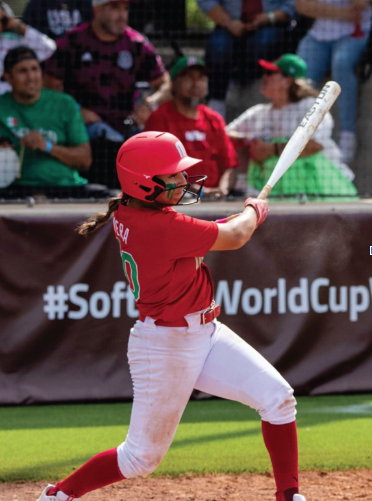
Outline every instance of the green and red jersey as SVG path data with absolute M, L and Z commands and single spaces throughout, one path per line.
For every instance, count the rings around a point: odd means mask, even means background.
M 161 210 L 151 210 L 120 205 L 114 216 L 113 226 L 115 235 L 119 242 L 125 272 L 136 301 L 137 308 L 142 315 L 169 322 L 178 320 L 188 314 L 208 308 L 214 297 L 213 283 L 209 268 L 201 261 L 217 240 L 218 227 L 215 222 L 196 219 L 179 213 L 168 207 Z

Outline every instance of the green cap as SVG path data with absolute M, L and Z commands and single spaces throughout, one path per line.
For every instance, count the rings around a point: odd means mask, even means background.
M 305 61 L 300 57 L 294 54 L 289 53 L 283 54 L 280 58 L 273 62 L 268 61 L 260 59 L 257 63 L 267 71 L 280 72 L 287 76 L 291 76 L 296 79 L 297 78 L 307 78 L 307 65 Z
M 202 67 L 205 71 L 205 63 L 201 58 L 189 56 L 181 56 L 175 63 L 170 70 L 170 75 L 172 80 L 176 80 L 175 79 L 179 74 L 181 72 L 184 70 L 189 67 L 193 67 L 197 66 Z

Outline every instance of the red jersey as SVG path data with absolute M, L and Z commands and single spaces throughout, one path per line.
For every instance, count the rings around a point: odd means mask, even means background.
M 231 141 L 225 131 L 225 123 L 222 117 L 216 112 L 210 108 L 204 105 L 198 105 L 198 115 L 197 119 L 193 119 L 186 117 L 178 112 L 173 101 L 164 104 L 151 114 L 145 124 L 145 130 L 152 131 L 168 132 L 173 134 L 181 140 L 185 147 L 186 151 L 189 156 L 203 160 L 203 162 L 195 166 L 190 168 L 187 172 L 190 176 L 203 174 L 208 176 L 204 186 L 208 187 L 217 187 L 221 176 L 226 169 L 236 167 L 238 164 L 236 153 Z
M 178 213 L 170 207 L 159 210 L 129 207 L 121 205 L 114 215 L 113 226 L 115 235 L 119 242 L 125 274 L 135 298 L 137 307 L 142 315 L 165 321 L 176 321 L 191 313 L 208 308 L 212 302 L 214 294 L 212 278 L 208 267 L 201 260 L 215 243 L 218 233 L 217 223 L 197 219 Z

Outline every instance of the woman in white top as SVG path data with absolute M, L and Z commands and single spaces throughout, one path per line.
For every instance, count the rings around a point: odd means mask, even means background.
M 340 117 L 340 137 L 339 144 L 346 162 L 351 161 L 355 155 L 356 143 L 355 129 L 357 110 L 357 78 L 354 70 L 366 47 L 371 27 L 372 8 L 368 0 L 324 0 L 320 2 L 313 0 L 296 0 L 296 10 L 301 14 L 315 19 L 313 26 L 300 43 L 296 53 L 306 61 L 308 68 L 308 76 L 316 86 L 320 85 L 328 72 L 331 72 L 331 77 L 341 85 L 342 91 L 336 103 Z
M 250 145 L 250 160 L 248 180 L 250 186 L 259 190 L 264 186 L 287 142 L 313 103 L 318 92 L 306 84 L 306 62 L 295 54 L 284 54 L 281 58 L 273 63 L 260 59 L 259 64 L 265 69 L 260 91 L 271 103 L 252 106 L 226 127 L 230 138 L 248 140 Z M 289 170 L 273 188 L 272 195 L 291 195 L 306 194 L 309 198 L 321 196 L 324 200 L 326 196 L 354 196 L 358 193 L 352 182 L 354 174 L 348 166 L 342 162 L 342 153 L 332 138 L 333 122 L 332 116 L 328 113 L 301 154 Z

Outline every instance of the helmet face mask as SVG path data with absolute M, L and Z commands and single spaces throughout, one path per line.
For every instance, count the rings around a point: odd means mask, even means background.
M 157 176 L 153 176 L 153 181 L 157 183 L 152 194 L 145 196 L 146 201 L 151 202 L 158 202 L 156 203 L 163 206 L 172 205 L 190 205 L 198 202 L 202 194 L 204 183 L 207 178 L 207 175 L 200 175 L 188 176 L 185 170 L 182 174 L 187 182 L 182 185 L 167 185 Z M 175 189 L 180 189 L 183 188 L 183 193 L 177 202 L 178 203 L 165 203 L 156 199 L 163 193 L 169 193 L 170 196 Z M 199 188 L 196 192 L 191 190 L 191 185 L 194 185 L 198 183 Z M 159 185 L 163 185 L 162 189 Z
M 189 157 L 181 141 L 175 136 L 169 133 L 150 131 L 140 133 L 127 139 L 118 151 L 116 162 L 117 172 L 122 191 L 130 197 L 150 203 L 157 203 L 163 205 L 178 205 L 185 196 L 194 198 L 181 204 L 189 204 L 198 202 L 206 176 L 193 176 L 192 183 L 185 172 L 202 160 Z M 186 183 L 177 187 L 172 183 L 167 186 L 159 176 L 170 176 L 183 173 Z M 183 188 L 184 192 L 176 204 L 171 202 L 170 192 L 176 188 Z M 163 192 L 169 192 L 169 204 L 157 200 Z M 190 184 L 202 184 L 196 194 L 190 190 Z

